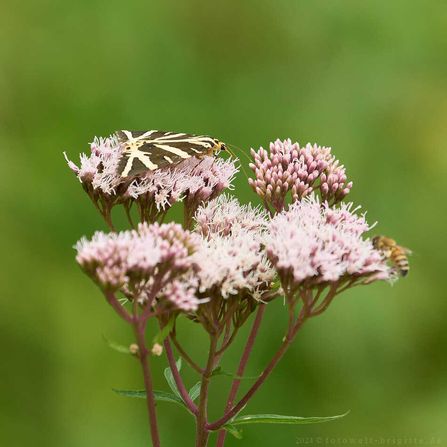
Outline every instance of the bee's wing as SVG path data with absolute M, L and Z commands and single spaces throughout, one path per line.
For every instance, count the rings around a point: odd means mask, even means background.
M 401 248 L 404 252 L 406 254 L 411 255 L 413 253 L 412 250 L 406 247 L 401 247 Z

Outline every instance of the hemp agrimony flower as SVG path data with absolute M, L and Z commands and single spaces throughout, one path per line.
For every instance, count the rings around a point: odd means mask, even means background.
M 105 291 L 121 291 L 131 300 L 137 300 L 141 305 L 150 299 L 154 300 L 159 293 L 163 293 L 167 300 L 178 307 L 187 310 L 196 309 L 199 302 L 190 289 L 178 284 L 172 285 L 174 280 L 193 268 L 194 261 L 192 256 L 199 246 L 199 238 L 176 224 L 152 224 L 140 223 L 137 230 L 106 234 L 99 232 L 94 235 L 91 241 L 82 238 L 76 246 L 78 253 L 76 259 L 87 274 Z M 165 293 L 174 289 L 176 293 Z
M 227 236 L 232 233 L 241 229 L 257 232 L 265 230 L 267 223 L 267 213 L 259 207 L 255 208 L 250 205 L 241 205 L 237 199 L 223 193 L 221 196 L 201 207 L 196 211 L 195 219 L 197 226 L 196 230 L 205 237 L 215 234 L 219 234 L 223 236 Z
M 347 179 L 344 168 L 328 148 L 307 144 L 303 148 L 289 139 L 270 143 L 270 150 L 252 150 L 254 179 L 249 179 L 249 184 L 262 200 L 263 208 L 240 203 L 236 197 L 220 193 L 229 188 L 238 169 L 234 161 L 207 156 L 193 157 L 160 169 L 138 171 L 138 175 L 129 178 L 118 175 L 118 165 L 124 150 L 115 136 L 93 140 L 90 155 L 81 154 L 79 167 L 67 159 L 68 164 L 99 211 L 112 232 L 96 232 L 91 239 L 83 238 L 76 244 L 77 262 L 102 291 L 107 301 L 121 318 L 132 327 L 136 340 L 127 351 L 141 363 L 152 443 L 156 447 L 161 445 L 155 405 L 156 399 L 180 403 L 194 416 L 196 425 L 196 447 L 207 447 L 210 433 L 218 432 L 217 447 L 223 447 L 228 432 L 239 436 L 237 425 L 260 421 L 302 423 L 304 418 L 273 415 L 239 415 L 262 385 L 290 346 L 299 330 L 306 321 L 324 312 L 339 294 L 352 286 L 369 284 L 378 280 L 396 280 L 396 266 L 389 266 L 388 261 L 402 257 L 388 255 L 377 241 L 375 245 L 368 236 L 373 227 L 352 203 L 342 202 L 353 185 Z M 281 343 L 266 366 L 244 394 L 237 399 L 238 390 L 265 314 L 274 301 L 278 301 L 287 317 Z M 201 326 L 209 343 L 207 360 L 202 366 L 189 355 L 184 345 L 177 323 L 181 317 Z M 219 373 L 234 377 L 220 418 L 212 421 L 208 414 L 210 381 Z M 222 371 L 222 358 L 254 312 L 254 317 L 237 370 L 233 374 Z M 170 368 L 164 373 L 174 394 L 154 391 L 149 356 L 165 354 Z M 176 362 L 173 345 L 181 358 L 197 372 L 200 383 L 189 391 L 180 373 L 180 363 Z M 122 206 L 128 217 L 130 229 L 116 233 L 111 211 L 114 206 Z M 162 223 L 173 206 L 183 206 L 183 223 Z M 147 327 L 151 323 L 156 335 L 148 347 Z M 125 395 L 142 396 L 140 391 L 121 391 Z M 133 157 L 137 159 L 139 145 L 135 143 Z M 321 422 L 341 417 L 316 418 Z M 139 223 L 135 224 L 133 215 L 138 214 Z M 171 138 L 182 134 L 165 134 Z
M 300 201 L 293 203 L 289 210 L 276 215 L 270 222 L 266 239 L 266 251 L 280 278 L 284 288 L 308 287 L 339 282 L 339 286 L 345 283 L 355 284 L 380 279 L 389 279 L 391 271 L 369 239 L 363 239 L 363 234 L 370 229 L 363 215 L 357 215 L 352 203 L 330 208 L 326 202 L 320 203 L 316 196 L 312 195 Z
M 270 143 L 270 152 L 261 147 L 257 152 L 250 150 L 255 162 L 249 165 L 255 174 L 256 179 L 249 179 L 250 184 L 255 192 L 262 198 L 267 205 L 271 205 L 277 212 L 284 209 L 289 191 L 292 202 L 300 200 L 314 191 L 318 191 L 323 199 L 331 203 L 336 203 L 342 200 L 349 192 L 352 186 L 352 182 L 347 182 L 344 166 L 331 154 L 331 148 L 308 144 L 301 148 L 298 143 L 292 144 L 290 139 L 282 141 L 278 139 L 274 143 Z

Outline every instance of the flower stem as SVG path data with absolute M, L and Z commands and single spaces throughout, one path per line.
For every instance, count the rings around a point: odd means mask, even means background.
M 242 355 L 240 361 L 236 374 L 237 378 L 233 380 L 232 384 L 226 405 L 225 412 L 230 411 L 232 407 L 241 382 L 240 378 L 244 373 L 250 355 L 265 311 L 266 305 L 262 303 L 259 305 L 255 319 Z M 222 429 L 219 433 L 216 447 L 223 447 L 227 432 Z
M 188 392 L 186 389 L 178 370 L 172 350 L 171 345 L 168 338 L 165 338 L 164 345 L 166 354 L 173 376 L 175 382 L 178 390 L 184 402 L 193 415 L 197 415 L 198 411 L 197 407 L 190 397 Z
M 207 415 L 208 393 L 210 379 L 215 363 L 215 356 L 218 338 L 215 334 L 210 334 L 210 345 L 207 364 L 202 375 L 202 379 L 198 412 L 197 416 L 196 447 L 206 447 L 208 443 L 209 431 L 207 428 Z
M 128 201 L 127 200 L 124 204 L 125 213 L 129 223 L 134 230 L 136 228 L 131 215 L 131 208 L 132 202 Z
M 262 385 L 269 376 L 274 368 L 276 366 L 287 350 L 301 326 L 305 322 L 308 315 L 305 307 L 304 306 L 296 320 L 294 325 L 289 325 L 288 330 L 283 342 L 278 350 L 260 376 L 252 386 L 236 405 L 235 405 L 221 417 L 221 418 L 207 426 L 207 430 L 217 430 L 220 428 L 232 418 L 240 412 L 250 399 Z
M 178 341 L 175 333 L 171 333 L 170 338 L 172 341 L 177 350 L 181 356 L 193 369 L 201 375 L 203 372 L 202 368 L 200 368 L 198 364 L 193 361 L 192 359 L 180 344 Z
M 153 391 L 152 377 L 149 364 L 148 350 L 145 344 L 145 335 L 146 321 L 137 318 L 134 324 L 134 329 L 139 349 L 138 355 L 142 368 L 144 379 L 146 394 L 146 399 L 151 437 L 153 447 L 160 447 L 160 442 L 158 430 L 156 413 L 155 402 Z

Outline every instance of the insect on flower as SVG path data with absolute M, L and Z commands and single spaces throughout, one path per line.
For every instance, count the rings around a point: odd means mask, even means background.
M 213 155 L 227 149 L 226 145 L 217 139 L 209 136 L 200 136 L 184 133 L 168 132 L 155 130 L 141 131 L 134 131 L 122 130 L 116 132 L 116 136 L 123 149 L 123 152 L 118 164 L 117 172 L 123 178 L 135 176 L 144 172 L 156 170 L 165 167 L 175 165 L 185 159 L 193 157 L 202 158 L 205 156 Z
M 373 238 L 373 246 L 383 254 L 385 258 L 389 259 L 395 267 L 399 274 L 403 277 L 407 275 L 409 271 L 409 264 L 407 255 L 412 253 L 410 249 L 406 248 L 398 245 L 395 240 L 385 236 L 377 236 Z

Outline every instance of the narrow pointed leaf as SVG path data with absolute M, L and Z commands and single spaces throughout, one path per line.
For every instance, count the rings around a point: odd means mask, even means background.
M 220 367 L 218 367 L 213 370 L 211 377 L 216 376 L 226 376 L 234 378 L 232 379 L 245 380 L 253 380 L 259 378 L 259 376 L 239 376 L 231 373 L 224 370 Z
M 153 339 L 152 343 L 153 345 L 158 344 L 162 344 L 171 331 L 174 325 L 175 321 L 175 317 L 172 317 L 164 327 L 157 333 Z
M 227 424 L 222 427 L 224 429 L 233 436 L 237 439 L 242 439 L 242 430 L 238 429 L 232 425 L 231 424 Z
M 154 390 L 153 393 L 156 401 L 162 401 L 174 403 L 179 404 L 184 407 L 183 401 L 174 394 L 167 392 Z M 146 390 L 129 390 L 113 389 L 114 392 L 120 395 L 128 397 L 146 399 Z
M 110 348 L 120 353 L 127 354 L 131 354 L 129 347 L 127 346 L 122 345 L 110 340 L 104 335 L 103 334 L 103 338 L 104 340 Z
M 181 396 L 179 392 L 172 373 L 171 369 L 169 367 L 164 370 L 164 375 L 167 382 L 169 386 L 175 395 L 181 400 Z M 179 358 L 176 363 L 178 371 L 182 370 L 181 369 L 182 363 L 181 358 Z
M 195 401 L 198 397 L 200 394 L 201 387 L 201 383 L 199 380 L 189 391 L 189 395 L 192 401 Z
M 311 424 L 327 422 L 335 420 L 342 418 L 347 415 L 349 412 L 339 415 L 324 417 L 306 417 L 288 416 L 271 414 L 267 414 L 247 415 L 239 416 L 231 420 L 230 425 L 257 424 Z

